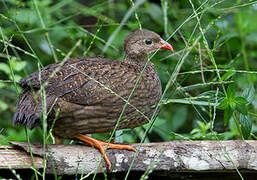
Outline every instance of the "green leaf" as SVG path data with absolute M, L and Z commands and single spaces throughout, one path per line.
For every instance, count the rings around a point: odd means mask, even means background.
M 26 66 L 27 62 L 25 61 L 18 61 L 14 58 L 13 57 L 10 61 L 11 69 L 12 67 L 13 71 L 20 71 Z
M 0 89 L 6 87 L 6 83 L 4 83 L 0 82 Z
M 234 75 L 235 73 L 234 68 L 230 68 L 232 69 L 228 69 L 230 70 L 224 74 L 221 79 L 223 81 L 224 81 L 228 79 Z
M 194 128 L 194 129 L 189 133 L 193 135 L 194 134 L 200 133 L 202 131 L 199 129 Z
M 197 121 L 197 123 L 201 130 L 206 128 L 204 128 L 205 126 L 204 122 L 200 121 Z
M 153 131 L 157 134 L 165 141 L 169 141 L 171 137 L 171 134 L 168 134 L 166 133 L 162 130 L 158 128 L 154 128 Z M 136 143 L 136 140 L 135 141 Z
M 27 63 L 28 62 L 22 61 L 17 61 L 14 66 L 13 68 L 15 71 L 19 71 L 23 70 Z
M 6 103 L 0 100 L 0 109 L 3 111 L 7 110 L 8 106 Z
M 237 106 L 245 106 L 247 103 L 248 105 L 248 103 L 247 99 L 241 96 L 237 96 L 236 98 L 235 96 L 235 102 Z
M 253 84 L 251 84 L 250 87 L 245 89 L 242 94 L 242 97 L 246 98 L 248 102 L 248 104 L 250 104 L 254 101 L 255 97 L 255 90 Z
M 235 89 L 235 84 L 230 84 L 228 88 L 227 93 L 228 97 L 231 98 L 235 96 L 235 91 L 236 87 Z
M 245 115 L 248 113 L 247 105 L 248 101 L 246 100 L 247 99 L 241 96 L 237 96 L 236 98 L 235 96 L 236 110 Z
M 248 111 L 247 106 L 236 106 L 236 110 L 242 114 L 247 115 L 248 113 Z
M 160 7 L 161 6 L 159 6 L 154 3 L 150 3 L 146 5 L 146 8 L 147 12 L 155 22 L 161 25 L 163 25 L 163 21 L 160 21 L 160 20 L 162 17 L 162 11 Z
M 227 98 L 224 98 L 221 102 L 217 108 L 220 109 L 225 109 L 229 107 L 228 105 L 228 101 Z
M 17 82 L 21 79 L 23 78 L 19 75 L 15 74 L 13 75 L 15 76 L 10 75 L 9 77 L 11 81 L 12 80 L 16 82 Z
M 250 43 L 255 44 L 257 43 L 257 33 L 255 32 L 251 32 L 253 33 L 248 33 L 250 34 L 246 35 L 245 40 Z
M 7 75 L 11 73 L 9 66 L 5 63 L 0 63 L 0 71 L 4 71 Z
M 252 123 L 249 115 L 246 115 L 240 114 L 240 121 L 242 133 L 244 137 L 244 139 L 248 139 L 248 138 L 250 135 L 252 127 Z
M 180 108 L 179 106 L 175 112 L 174 117 L 172 119 L 172 130 L 175 131 L 179 129 L 185 122 L 187 120 L 188 110 L 187 112 L 188 108 L 185 106 L 181 106 Z
M 238 130 L 240 130 L 237 128 L 237 124 L 235 120 L 231 118 L 230 119 L 228 123 L 229 128 L 229 132 L 233 133 L 235 137 L 236 136 L 240 133 L 239 132 Z
M 231 117 L 233 113 L 233 110 L 229 107 L 225 109 L 224 114 L 224 125 L 226 126 L 228 124 L 229 120 Z
M 7 12 L 9 13 L 11 18 L 12 18 L 13 20 L 14 18 L 17 23 L 25 24 L 29 24 L 31 25 L 36 23 L 37 21 L 38 23 L 38 18 L 36 14 L 36 11 L 32 11 L 31 9 L 27 8 L 28 9 L 23 8 L 19 8 L 18 12 L 17 9 L 12 9 Z
M 233 110 L 237 109 L 235 108 L 237 107 L 235 102 L 233 98 L 232 100 L 229 101 L 229 107 Z
M 217 40 L 216 45 L 217 47 L 222 43 L 231 39 L 234 38 L 240 37 L 240 34 L 239 33 L 235 33 L 231 32 L 229 33 L 228 33 L 222 36 Z

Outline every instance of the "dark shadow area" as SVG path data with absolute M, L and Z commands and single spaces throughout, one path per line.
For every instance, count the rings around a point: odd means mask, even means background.
M 161 179 L 163 180 L 168 179 L 185 180 L 189 179 L 192 180 L 214 180 L 218 179 L 229 180 L 234 180 L 241 179 L 237 172 L 182 172 L 172 172 L 156 171 L 148 175 L 146 179 L 153 180 L 162 178 Z M 17 179 L 17 174 L 21 179 L 26 180 L 36 179 L 35 175 L 33 171 L 34 170 L 15 170 L 16 174 L 16 175 L 10 170 L 9 170 L 4 169 L 0 170 L 0 179 Z M 108 178 L 106 179 L 117 180 L 124 179 L 126 175 L 126 173 L 120 173 L 104 174 L 100 173 L 99 175 L 98 173 L 95 179 L 98 180 Z M 59 179 L 65 180 L 76 179 L 76 180 L 81 178 L 81 175 L 60 175 L 56 176 L 51 174 L 47 174 L 46 179 L 55 179 L 61 180 Z M 257 171 L 242 171 L 241 174 L 242 175 L 244 179 L 251 180 L 256 180 L 257 175 Z M 134 171 L 133 170 L 130 174 L 128 179 L 134 180 L 139 179 L 144 175 L 144 172 Z M 90 175 L 87 179 L 92 179 L 94 175 Z M 42 177 L 38 176 L 40 180 Z

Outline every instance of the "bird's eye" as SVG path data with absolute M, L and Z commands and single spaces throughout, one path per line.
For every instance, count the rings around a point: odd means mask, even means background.
M 152 40 L 150 39 L 146 39 L 145 42 L 146 45 L 148 45 L 152 44 Z

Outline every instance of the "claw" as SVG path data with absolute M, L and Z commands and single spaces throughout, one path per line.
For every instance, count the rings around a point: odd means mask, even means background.
M 105 152 L 108 143 L 108 149 L 123 149 L 130 150 L 136 152 L 136 149 L 129 145 L 125 145 L 109 143 L 99 140 L 95 139 L 91 137 L 80 134 L 77 135 L 73 137 L 81 141 L 82 141 L 86 144 L 88 144 L 95 147 L 99 149 L 101 153 L 102 154 L 104 155 L 104 159 L 106 162 L 108 166 L 109 170 L 111 170 L 111 163 L 107 156 Z

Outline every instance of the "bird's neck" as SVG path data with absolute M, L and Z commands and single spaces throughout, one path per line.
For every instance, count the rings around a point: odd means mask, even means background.
M 124 59 L 123 62 L 126 62 L 124 63 L 129 64 L 139 66 L 143 68 L 146 64 L 146 62 L 148 67 L 151 64 L 153 64 L 150 62 L 147 63 L 147 60 L 148 62 L 148 58 L 147 54 L 141 55 L 142 56 L 130 54 L 126 54 Z
M 153 63 L 149 61 L 148 62 L 148 57 L 147 55 L 143 56 L 131 56 L 126 54 L 124 59 L 123 62 L 123 63 L 134 66 L 135 67 L 140 67 L 135 69 L 139 69 L 140 71 L 144 69 L 145 65 L 147 66 L 146 67 L 144 71 L 147 75 L 149 75 L 153 78 L 153 82 L 157 83 L 161 93 L 161 85 L 159 77 L 157 71 L 156 71 Z M 147 65 L 145 64 L 147 63 Z

